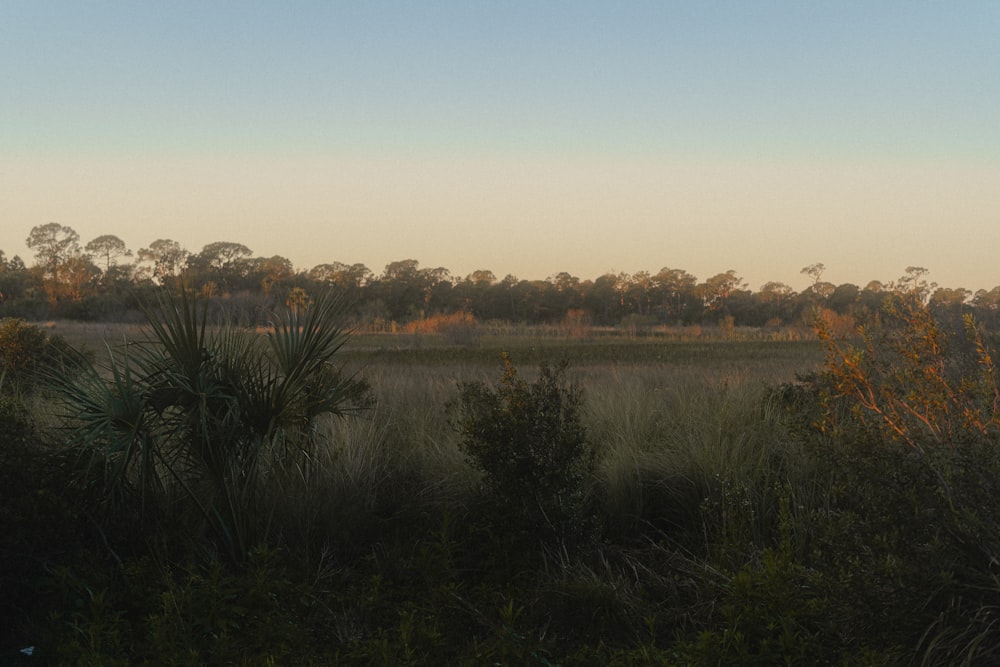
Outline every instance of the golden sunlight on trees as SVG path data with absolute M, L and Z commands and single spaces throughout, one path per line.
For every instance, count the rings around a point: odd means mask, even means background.
M 965 315 L 960 326 L 951 327 L 949 322 L 938 318 L 922 300 L 924 291 L 917 280 L 909 291 L 897 290 L 886 297 L 882 309 L 868 317 L 857 329 L 857 336 L 846 340 L 835 333 L 828 319 L 818 318 L 816 329 L 826 348 L 825 378 L 833 398 L 846 402 L 852 416 L 866 429 L 874 429 L 921 452 L 928 445 L 955 446 L 1000 434 L 1000 389 L 993 360 L 982 335 L 971 315 Z M 825 423 L 828 428 L 837 429 L 840 425 L 835 402 L 829 405 Z M 919 272 L 909 273 L 919 279 Z
M 42 269 L 44 277 L 44 288 L 50 303 L 56 302 L 61 295 L 62 279 L 66 278 L 68 271 L 62 270 L 68 259 L 80 255 L 79 234 L 70 227 L 53 222 L 34 227 L 26 240 L 26 245 L 35 252 L 36 264 Z
M 808 265 L 799 272 L 810 277 L 812 283 L 799 293 L 783 282 L 769 281 L 753 292 L 741 276 L 731 269 L 702 280 L 682 269 L 663 267 L 656 274 L 646 270 L 609 272 L 589 280 L 561 270 L 542 280 L 524 280 L 508 274 L 501 281 L 491 269 L 477 269 L 460 278 L 444 267 L 421 267 L 416 258 L 389 262 L 378 276 L 363 264 L 332 261 L 300 271 L 283 255 L 254 256 L 248 246 L 228 241 L 212 242 L 193 255 L 174 240 L 161 238 L 138 250 L 130 264 L 131 252 L 123 240 L 112 234 L 98 235 L 81 249 L 77 232 L 56 222 L 32 228 L 28 241 L 36 256 L 34 265 L 26 268 L 19 258 L 0 261 L 0 302 L 4 315 L 33 318 L 133 319 L 139 316 L 135 299 L 148 289 L 185 286 L 214 300 L 213 312 L 239 313 L 247 322 L 258 317 L 255 313 L 286 301 L 288 291 L 299 286 L 311 293 L 334 288 L 348 304 L 355 325 L 390 331 L 404 330 L 409 322 L 466 312 L 481 323 L 493 320 L 563 326 L 571 312 L 580 311 L 589 325 L 653 334 L 664 327 L 697 326 L 725 334 L 756 329 L 758 334 L 813 338 L 813 319 L 820 313 L 839 324 L 834 329 L 850 328 L 851 318 L 880 310 L 887 295 L 895 291 L 908 293 L 938 312 L 949 311 L 954 318 L 971 311 L 989 328 L 1000 324 L 1000 287 L 972 292 L 961 288 L 940 288 L 930 280 L 927 268 L 909 265 L 897 280 L 836 284 L 823 280 L 827 268 L 821 262 Z

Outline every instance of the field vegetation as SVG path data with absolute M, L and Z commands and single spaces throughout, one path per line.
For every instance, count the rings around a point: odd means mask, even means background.
M 834 317 L 817 317 L 815 335 L 796 328 L 526 326 L 450 317 L 384 333 L 346 331 L 336 299 L 289 300 L 262 324 L 218 321 L 202 299 L 169 293 L 145 304 L 145 324 L 0 322 L 0 494 L 1 660 L 28 664 L 413 665 L 992 664 L 1000 653 L 999 389 L 993 363 L 995 340 L 980 322 L 928 308 L 926 296 L 903 285 L 848 327 Z

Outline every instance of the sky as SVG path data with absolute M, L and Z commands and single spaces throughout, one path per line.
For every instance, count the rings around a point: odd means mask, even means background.
M 608 273 L 685 269 L 702 280 L 732 269 L 753 289 L 774 280 L 802 289 L 812 281 L 800 269 L 821 261 L 824 281 L 860 284 L 898 279 L 909 266 L 921 266 L 941 286 L 988 289 L 1000 283 L 1000 1 L 737 0 L 600 2 L 588 0 L 295 1 L 0 0 L 0 251 L 34 262 L 25 240 L 33 227 L 55 221 L 79 232 L 82 244 L 102 234 L 117 234 L 133 251 L 168 237 L 194 253 L 215 240 L 243 243 L 257 256 L 284 255 L 300 270 L 327 262 L 363 263 L 377 274 L 391 261 L 416 258 L 422 267 L 445 267 L 458 278 L 480 269 L 531 280 L 566 272 L 587 280 Z

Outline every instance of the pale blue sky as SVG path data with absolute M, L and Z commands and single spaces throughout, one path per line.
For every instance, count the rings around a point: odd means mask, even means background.
M 23 242 L 34 225 L 55 221 L 74 227 L 85 241 L 103 233 L 119 234 L 134 250 L 166 236 L 194 251 L 215 240 L 241 241 L 259 255 L 283 254 L 303 269 L 325 261 L 362 262 L 378 273 L 388 261 L 411 258 L 464 275 L 479 267 L 532 279 L 566 271 L 587 279 L 609 272 L 684 268 L 701 278 L 733 268 L 755 288 L 769 279 L 805 286 L 799 268 L 821 260 L 833 282 L 895 279 L 910 265 L 926 266 L 942 285 L 975 289 L 1000 284 L 994 250 L 1000 243 L 1000 2 L 582 2 L 61 2 L 0 0 L 0 250 L 31 260 Z

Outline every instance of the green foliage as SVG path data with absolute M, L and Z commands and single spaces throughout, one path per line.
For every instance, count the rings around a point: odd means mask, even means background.
M 123 666 L 130 664 L 127 645 L 130 629 L 123 613 L 112 591 L 106 587 L 98 587 L 79 577 L 68 566 L 55 569 L 47 580 L 47 587 L 51 588 L 55 599 L 72 603 L 66 607 L 52 610 L 49 614 L 45 631 L 40 638 L 42 644 L 38 657 L 50 664 L 106 665 Z
M 995 572 L 1000 541 L 1000 522 L 993 507 L 1000 488 L 1000 460 L 991 444 L 963 445 L 954 449 L 934 448 L 921 455 L 898 443 L 870 439 L 827 443 L 815 453 L 825 493 L 796 516 L 795 527 L 801 552 L 800 561 L 816 573 L 809 589 L 826 605 L 825 615 L 850 640 L 856 650 L 892 647 L 901 654 L 923 656 L 928 664 L 953 664 L 959 660 L 985 661 L 1000 648 L 1000 634 L 986 621 L 1000 601 Z M 978 632 L 984 635 L 978 642 L 960 643 Z
M 693 642 L 681 644 L 678 648 L 685 664 L 757 664 L 762 665 L 791 664 L 822 664 L 829 659 L 829 648 L 822 644 L 816 601 L 810 590 L 811 573 L 782 550 L 764 550 L 759 559 L 744 567 L 728 580 L 718 612 L 719 616 L 712 626 L 700 632 Z
M 301 622 L 309 614 L 307 590 L 290 580 L 276 553 L 262 548 L 256 548 L 249 554 L 244 568 L 236 572 L 216 561 L 170 578 L 160 597 L 160 609 L 149 616 L 149 659 L 156 662 L 173 662 L 177 664 L 230 664 L 251 659 L 259 664 L 267 659 L 287 663 L 301 661 L 306 644 L 306 626 Z
M 808 568 L 811 598 L 845 638 L 842 642 L 855 656 L 878 650 L 882 660 L 900 662 L 921 658 L 927 664 L 994 662 L 1000 648 L 1000 634 L 994 628 L 1000 597 L 995 568 L 1000 559 L 1000 524 L 994 504 L 1000 492 L 1000 452 L 997 448 L 997 384 L 989 345 L 970 317 L 958 326 L 933 314 L 912 292 L 890 294 L 880 312 L 871 314 L 853 340 L 838 339 L 820 327 L 828 352 L 826 367 L 797 386 L 784 386 L 778 393 L 789 412 L 790 432 L 807 443 L 811 459 L 813 489 L 801 484 L 792 493 L 788 525 L 794 539 L 796 562 Z
M 241 559 L 253 545 L 267 513 L 259 495 L 265 478 L 277 476 L 288 467 L 306 464 L 315 445 L 314 428 L 320 416 L 349 414 L 365 386 L 343 375 L 332 363 L 346 337 L 338 325 L 341 304 L 331 296 L 316 299 L 307 309 L 291 309 L 276 315 L 272 329 L 265 335 L 237 328 L 208 329 L 206 312 L 185 295 L 165 294 L 145 311 L 153 334 L 150 339 L 127 345 L 120 355 L 109 347 L 107 367 L 98 368 L 78 355 L 74 373 L 51 376 L 51 384 L 64 405 L 71 443 L 92 460 L 91 470 L 102 473 L 106 497 L 116 505 L 136 505 L 144 515 L 153 510 L 166 511 L 170 497 L 178 492 L 194 503 L 232 558 Z
M 69 347 L 61 337 L 47 334 L 42 329 L 19 318 L 2 318 L 0 322 L 0 390 L 17 391 L 29 390 L 37 384 L 39 375 L 59 364 L 62 358 L 69 353 Z
M 995 664 L 999 658 L 1000 454 L 993 436 L 969 428 L 944 447 L 918 428 L 919 451 L 860 415 L 821 373 L 771 391 L 755 383 L 751 364 L 772 365 L 789 347 L 704 346 L 699 357 L 683 344 L 634 349 L 628 363 L 609 365 L 604 352 L 574 371 L 575 386 L 566 386 L 562 367 L 523 379 L 507 359 L 499 383 L 476 382 L 482 371 L 428 347 L 421 363 L 398 363 L 370 352 L 378 403 L 367 419 L 331 420 L 309 412 L 309 392 L 292 401 L 247 400 L 288 366 L 266 337 L 204 328 L 180 308 L 153 340 L 110 351 L 109 367 L 76 377 L 114 430 L 94 429 L 94 472 L 117 480 L 120 505 L 146 506 L 145 541 L 127 542 L 124 529 L 92 521 L 76 495 L 86 487 L 69 484 L 36 441 L 26 405 L 12 402 L 0 416 L 0 442 L 24 445 L 0 451 L 2 611 L 11 626 L 3 646 L 37 645 L 37 658 L 57 664 L 419 664 L 634 665 L 663 664 Z M 177 554 L 190 532 L 193 501 L 228 521 L 211 469 L 239 491 L 224 458 L 254 464 L 247 526 L 259 528 L 239 565 L 199 547 Z M 981 362 L 974 343 L 965 348 L 948 332 L 942 374 L 957 392 Z M 142 454 L 111 449 L 113 434 L 129 423 L 151 438 L 151 477 L 143 483 Z M 452 431 L 439 415 L 457 376 L 466 379 L 452 408 Z M 255 414 L 274 405 L 296 405 L 286 420 Z M 802 357 L 783 369 L 786 377 L 816 357 Z M 593 524 L 605 527 L 600 540 L 588 540 Z M 97 414 L 78 399 L 77 416 Z M 600 469 L 595 469 L 590 448 L 600 448 Z M 902 354 L 875 344 L 873 354 Z M 598 346 L 582 342 L 576 351 L 598 351 Z M 535 352 L 552 357 L 559 343 Z M 836 429 L 823 421 L 836 408 Z M 661 352 L 672 365 L 652 365 Z M 210 442 L 224 451 L 201 453 Z
M 594 461 L 580 416 L 581 392 L 562 381 L 562 367 L 554 370 L 543 363 L 538 378 L 533 384 L 520 378 L 509 357 L 505 355 L 499 384 L 494 388 L 482 383 L 467 383 L 460 386 L 456 425 L 461 435 L 460 447 L 472 465 L 481 471 L 486 492 L 516 527 L 563 541 L 581 537 L 587 531 L 584 502 L 587 482 L 594 470 Z

